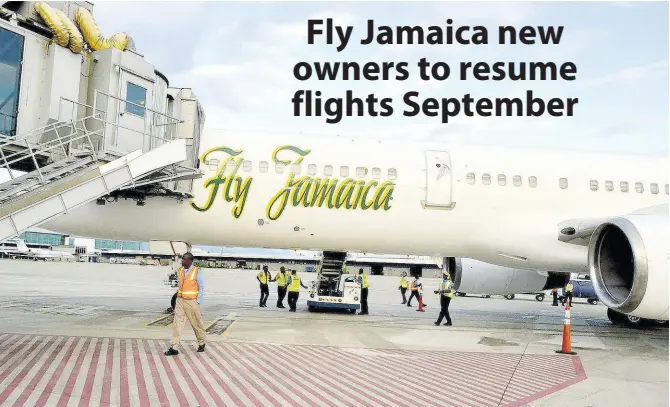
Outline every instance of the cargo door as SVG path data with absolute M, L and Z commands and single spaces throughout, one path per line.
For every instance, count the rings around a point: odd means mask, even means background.
M 452 209 L 455 204 L 452 199 L 452 170 L 449 152 L 443 151 L 430 150 L 425 152 L 426 168 L 426 192 L 425 199 L 422 203 L 425 209 Z

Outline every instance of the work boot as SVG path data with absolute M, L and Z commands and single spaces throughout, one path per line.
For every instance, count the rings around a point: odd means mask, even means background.
M 179 353 L 179 351 L 170 347 L 164 354 L 167 356 L 171 356 L 178 355 Z
M 199 348 L 198 346 L 197 352 L 204 352 L 205 348 L 205 344 L 201 344 L 203 345 L 199 345 Z
M 434 325 L 439 326 L 440 324 L 440 322 L 436 322 L 438 321 L 434 322 Z
M 443 325 L 448 326 L 452 326 L 452 323 L 451 322 L 447 322 Z

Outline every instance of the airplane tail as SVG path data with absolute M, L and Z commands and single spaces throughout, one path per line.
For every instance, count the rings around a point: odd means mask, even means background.
M 29 249 L 23 239 L 18 239 L 16 242 L 17 247 L 18 251 L 23 252 L 29 252 Z

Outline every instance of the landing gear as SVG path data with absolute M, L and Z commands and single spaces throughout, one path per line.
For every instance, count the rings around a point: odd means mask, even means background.
M 509 295 L 504 295 L 504 299 L 505 298 L 509 300 L 513 300 L 515 297 L 515 295 L 513 294 L 507 294 Z
M 535 297 L 536 300 L 540 302 L 542 302 L 544 300 L 545 296 L 543 293 L 541 294 L 537 294 Z
M 599 302 L 599 300 L 597 299 L 588 299 L 587 302 L 592 305 L 597 305 Z

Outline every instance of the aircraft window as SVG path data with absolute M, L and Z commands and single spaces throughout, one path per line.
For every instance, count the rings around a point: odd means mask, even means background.
M 611 181 L 606 181 L 605 183 L 606 191 L 613 191 L 613 182 Z
M 513 178 L 513 182 L 514 186 L 518 187 L 522 186 L 522 177 L 519 175 L 515 175 Z
M 211 164 L 210 163 L 209 168 L 211 171 L 216 171 L 218 167 L 216 164 Z
M 333 172 L 333 167 L 330 165 L 326 165 L 324 168 L 324 175 L 327 176 L 332 176 Z
M 667 184 L 665 184 L 665 190 L 666 196 L 669 192 L 669 185 Z
M 246 172 L 251 172 L 252 170 L 252 162 L 249 160 L 244 160 L 243 163 L 243 170 Z
M 475 174 L 471 172 L 466 175 L 466 179 L 467 183 L 471 185 L 475 184 Z
M 568 182 L 567 178 L 560 178 L 559 181 L 559 187 L 562 189 L 567 189 L 568 187 Z
M 491 181 L 491 177 L 490 174 L 483 174 L 482 177 L 482 183 L 485 185 L 490 185 Z
M 266 173 L 268 170 L 268 162 L 266 161 L 261 161 L 259 164 L 259 169 L 261 173 Z
M 590 189 L 593 191 L 597 191 L 598 189 L 598 181 L 596 180 L 591 180 L 590 183 Z
M 226 170 L 232 171 L 236 166 L 236 165 L 235 161 L 231 159 L 226 164 Z
M 349 175 L 349 168 L 346 166 L 341 166 L 340 169 L 340 176 L 343 177 L 348 177 Z
M 367 168 L 363 167 L 357 167 L 356 172 L 356 177 L 358 178 L 362 178 L 366 176 L 368 172 Z
M 381 169 L 376 167 L 372 169 L 372 177 L 373 179 L 377 179 L 381 178 Z
M 217 168 L 219 164 L 219 160 L 217 159 L 212 159 L 208 160 L 207 164 L 211 166 L 213 165 L 216 169 Z
M 291 172 L 295 174 L 300 174 L 301 170 L 301 164 L 299 163 L 295 163 L 291 164 Z
M 308 175 L 312 176 L 315 175 L 316 175 L 317 169 L 315 164 L 309 164 L 308 167 Z
M 397 178 L 397 174 L 396 169 L 391 168 L 391 169 L 388 170 L 388 175 L 389 179 L 395 179 Z
M 650 189 L 652 194 L 658 194 L 659 190 L 658 185 L 659 184 L 653 183 L 650 184 Z
M 277 174 L 283 174 L 284 172 L 285 166 L 286 165 L 280 162 L 275 164 L 275 169 Z
M 501 186 L 505 186 L 506 184 L 506 176 L 503 174 L 499 174 L 498 177 L 498 184 Z
M 529 184 L 529 186 L 533 188 L 537 187 L 537 177 L 533 176 L 530 176 L 528 180 Z
M 628 192 L 628 182 L 622 181 L 621 183 L 620 181 L 620 186 L 621 192 Z
M 644 188 L 642 183 L 640 182 L 636 182 L 635 184 L 635 188 L 637 193 L 642 193 L 644 192 Z

